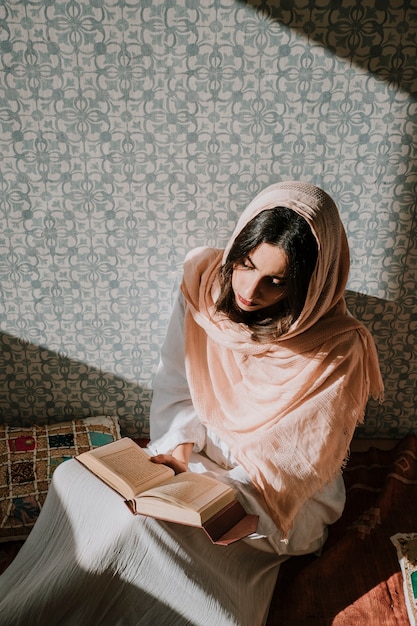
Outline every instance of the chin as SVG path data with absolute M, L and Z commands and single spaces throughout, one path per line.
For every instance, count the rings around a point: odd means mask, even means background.
M 256 307 L 246 306 L 239 304 L 238 303 L 238 308 L 242 311 L 246 313 L 254 313 L 259 311 L 262 310 L 262 307 Z

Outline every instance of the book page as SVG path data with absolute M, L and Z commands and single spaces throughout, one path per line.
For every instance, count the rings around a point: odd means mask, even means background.
M 191 508 L 198 511 L 210 506 L 211 503 L 225 496 L 225 504 L 233 500 L 234 496 L 233 490 L 226 485 L 206 476 L 189 472 L 178 474 L 178 475 L 155 488 L 143 492 L 140 497 L 155 497 L 173 502 L 186 508 Z
M 162 476 L 167 473 L 167 469 L 165 465 L 160 465 L 151 462 L 147 455 L 138 454 L 138 451 L 133 448 L 129 448 L 112 453 L 104 455 L 100 457 L 102 463 L 121 477 L 137 492 L 139 488 L 152 479 Z
M 143 491 L 153 487 L 175 475 L 174 470 L 165 465 L 153 463 L 148 453 L 139 447 L 132 439 L 126 437 L 107 444 L 79 454 L 75 458 L 83 464 L 127 500 L 134 498 Z

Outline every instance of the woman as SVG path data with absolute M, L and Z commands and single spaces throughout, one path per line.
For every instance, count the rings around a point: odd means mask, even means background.
M 225 251 L 199 249 L 190 254 L 185 264 L 182 290 L 185 307 L 185 360 L 177 340 L 181 335 L 183 322 L 178 320 L 179 302 L 162 353 L 162 361 L 156 381 L 151 420 L 152 449 L 186 463 L 191 448 L 203 450 L 223 467 L 241 466 L 249 476 L 278 531 L 268 538 L 280 552 L 294 530 L 294 519 L 309 499 L 333 488 L 335 520 L 341 514 L 340 499 L 344 497 L 340 474 L 356 424 L 362 421 L 369 393 L 381 399 L 383 390 L 374 344 L 367 330 L 347 312 L 343 297 L 349 270 L 349 255 L 347 239 L 335 204 L 325 192 L 307 183 L 289 182 L 272 185 L 261 192 L 245 210 Z M 320 535 L 313 531 L 311 547 L 325 538 L 325 525 L 318 515 Z M 184 359 L 185 365 L 181 380 L 178 366 Z M 160 460 L 168 464 L 171 460 L 164 456 Z M 294 546 L 294 550 L 308 549 L 304 546 Z
M 383 390 L 374 344 L 367 330 L 347 312 L 343 296 L 349 268 L 349 252 L 345 233 L 334 202 L 321 189 L 305 183 L 290 182 L 273 185 L 261 192 L 243 213 L 226 250 L 198 249 L 186 258 L 180 295 L 174 308 L 155 381 L 151 417 L 151 452 L 154 461 L 171 465 L 177 471 L 209 472 L 232 485 L 247 511 L 260 515 L 257 533 L 226 548 L 213 545 L 200 530 L 131 515 L 119 497 L 73 460 L 59 466 L 37 524 L 14 562 L 0 579 L 0 622 L 10 625 L 25 624 L 207 624 L 264 625 L 280 562 L 289 555 L 320 551 L 326 536 L 326 527 L 341 515 L 345 497 L 341 471 L 356 424 L 362 420 L 369 393 L 380 398 Z

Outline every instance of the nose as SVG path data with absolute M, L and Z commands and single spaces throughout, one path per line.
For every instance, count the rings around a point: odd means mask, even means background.
M 248 301 L 252 301 L 253 300 L 259 295 L 260 289 L 260 281 L 256 278 L 254 277 L 250 280 L 249 278 L 247 283 L 245 286 L 244 293 L 242 294 Z

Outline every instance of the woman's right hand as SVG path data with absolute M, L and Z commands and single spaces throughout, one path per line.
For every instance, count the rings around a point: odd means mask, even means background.
M 151 457 L 151 461 L 155 463 L 167 465 L 169 467 L 174 470 L 175 474 L 183 473 L 188 470 L 188 466 L 186 462 L 178 459 L 171 455 L 161 454 Z

